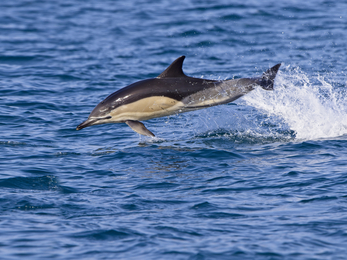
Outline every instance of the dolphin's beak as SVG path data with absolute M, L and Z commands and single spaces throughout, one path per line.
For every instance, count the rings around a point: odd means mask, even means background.
M 90 118 L 85 121 L 79 125 L 77 126 L 76 130 L 80 130 L 87 127 L 94 125 L 102 124 L 106 123 L 108 123 L 104 121 L 113 117 L 109 116 L 105 116 L 107 117 L 99 118 Z
M 82 123 L 81 124 L 77 126 L 76 130 L 80 130 L 86 127 L 93 125 L 97 120 L 94 119 L 90 120 L 92 119 L 88 119 Z

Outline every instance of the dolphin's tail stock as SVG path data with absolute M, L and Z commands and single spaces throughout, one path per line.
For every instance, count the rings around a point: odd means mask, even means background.
M 263 73 L 263 74 L 260 79 L 259 77 L 258 84 L 265 90 L 273 90 L 274 80 L 281 65 L 282 64 L 277 64 Z

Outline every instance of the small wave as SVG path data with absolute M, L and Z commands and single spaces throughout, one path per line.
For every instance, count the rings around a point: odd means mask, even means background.
M 0 141 L 0 147 L 1 145 L 16 146 L 23 146 L 28 145 L 28 144 L 24 142 L 14 141 Z
M 288 130 L 283 130 L 265 131 L 265 129 L 256 128 L 252 129 L 238 130 L 220 129 L 203 133 L 196 135 L 196 137 L 201 138 L 206 138 L 213 139 L 218 138 L 218 139 L 222 138 L 226 141 L 239 144 L 264 144 L 278 142 L 287 142 L 295 139 L 295 135 L 294 131 Z
M 143 236 L 142 234 L 132 230 L 127 229 L 123 229 L 117 230 L 113 229 L 107 230 L 102 229 L 98 230 L 86 231 L 81 232 L 77 232 L 71 235 L 72 237 L 82 239 L 93 240 L 91 241 L 100 240 L 114 240 L 125 239 L 131 237 L 139 237 Z
M 12 178 L 4 179 L 0 181 L 0 187 L 8 188 L 36 190 L 55 190 L 59 188 L 58 179 L 54 176 L 44 176 L 40 177 L 16 177 Z

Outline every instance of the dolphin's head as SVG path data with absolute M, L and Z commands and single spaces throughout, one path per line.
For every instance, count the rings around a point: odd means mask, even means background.
M 110 123 L 115 123 L 113 122 L 112 121 L 112 115 L 111 117 L 110 113 L 112 110 L 112 106 L 104 101 L 102 101 L 96 106 L 90 114 L 87 120 L 77 126 L 76 130 L 79 130 L 84 128 L 87 127 L 95 125 Z
M 113 109 L 119 105 L 116 100 L 112 99 L 112 93 L 110 96 L 98 104 L 92 111 L 89 116 L 87 120 L 77 126 L 76 130 L 80 130 L 86 127 L 102 124 L 111 123 L 115 123 L 115 120 L 112 120 L 112 117 L 110 113 L 111 113 Z

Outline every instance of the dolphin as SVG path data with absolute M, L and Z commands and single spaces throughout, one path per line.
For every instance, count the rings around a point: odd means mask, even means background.
M 156 136 L 143 125 L 140 121 L 186 112 L 229 103 L 239 98 L 253 90 L 258 86 L 262 87 L 265 90 L 273 90 L 274 80 L 281 64 L 278 64 L 264 72 L 261 77 L 249 78 L 244 78 L 225 80 L 213 80 L 190 77 L 184 74 L 182 67 L 185 56 L 181 56 L 174 61 L 168 68 L 157 77 L 136 82 L 113 93 L 97 105 L 90 114 L 87 120 L 77 126 L 76 130 L 95 125 L 110 123 L 125 123 L 136 132 L 142 135 L 155 137 Z

